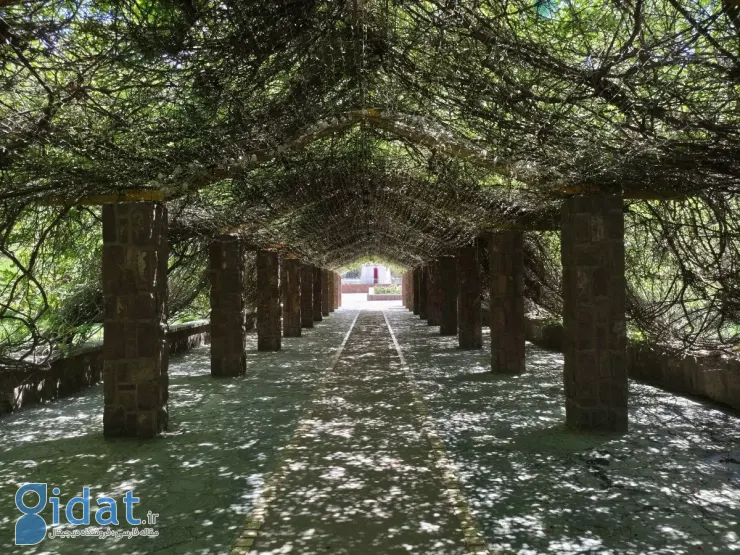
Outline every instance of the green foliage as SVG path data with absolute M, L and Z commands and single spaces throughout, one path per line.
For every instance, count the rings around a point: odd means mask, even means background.
M 738 49 L 738 9 L 718 1 L 513 0 L 388 2 L 384 0 L 284 2 L 42 0 L 30 3 L 12 2 L 0 9 L 0 118 L 3 136 L 0 163 L 0 357 L 23 357 L 32 351 L 55 352 L 96 333 L 100 322 L 100 225 L 98 209 L 76 208 L 77 198 L 141 188 L 165 195 L 170 219 L 170 320 L 206 316 L 205 244 L 222 233 L 240 233 L 253 247 L 275 245 L 322 266 L 347 269 L 365 260 L 384 260 L 397 273 L 464 245 L 487 231 L 513 225 L 541 230 L 557 222 L 562 194 L 586 190 L 636 197 L 668 195 L 683 201 L 630 202 L 626 234 L 631 327 L 650 340 L 685 348 L 735 349 L 740 342 L 736 195 L 740 190 L 740 53 Z M 556 317 L 562 312 L 558 234 L 546 232 L 528 234 L 525 291 L 530 301 Z
M 401 294 L 401 287 L 398 285 L 377 285 L 373 287 L 374 294 L 389 294 L 396 295 Z

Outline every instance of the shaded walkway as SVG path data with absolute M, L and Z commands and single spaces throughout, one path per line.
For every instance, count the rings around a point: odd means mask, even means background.
M 351 554 L 408 553 L 448 555 L 467 553 L 460 524 L 444 494 L 445 486 L 421 426 L 410 387 L 382 311 L 362 311 L 339 360 L 329 372 L 315 401 L 312 413 L 304 420 L 293 440 L 266 519 L 251 553 Z
M 740 551 L 740 464 L 715 462 L 719 454 L 740 451 L 740 419 L 711 405 L 630 381 L 629 433 L 622 435 L 571 433 L 564 428 L 563 356 L 527 343 L 527 372 L 518 376 L 490 374 L 490 330 L 484 329 L 484 348 L 479 351 L 459 351 L 454 338 L 439 337 L 439 330 L 401 310 L 388 310 L 388 317 L 439 433 L 456 468 L 477 521 L 493 551 L 526 555 L 546 553 L 563 554 L 635 555 L 640 554 L 730 553 Z
M 259 487 L 273 470 L 281 448 L 288 441 L 329 360 L 339 347 L 355 316 L 355 311 L 340 311 L 299 338 L 284 339 L 284 350 L 276 353 L 256 352 L 256 333 L 248 334 L 248 374 L 242 378 L 215 379 L 210 376 L 210 351 L 206 345 L 170 360 L 170 430 L 164 437 L 147 441 L 125 440 L 105 441 L 102 430 L 103 393 L 101 384 L 76 396 L 16 413 L 0 420 L 0 554 L 65 553 L 186 554 L 226 554 L 242 526 Z M 47 539 L 37 546 L 23 547 L 13 545 L 13 525 L 19 515 L 12 501 L 19 484 L 35 481 L 61 487 L 63 501 L 81 493 L 82 486 L 90 484 L 92 496 L 109 495 L 120 499 L 125 489 L 133 486 L 141 500 L 136 513 L 151 510 L 160 515 L 156 528 L 160 537 L 122 539 L 106 538 Z M 42 513 L 50 523 L 50 507 Z
M 210 377 L 208 348 L 200 348 L 171 361 L 171 430 L 165 437 L 150 441 L 104 441 L 102 434 L 102 386 L 80 395 L 20 412 L 0 420 L 0 553 L 228 554 L 274 475 L 276 486 L 254 549 L 255 553 L 429 553 L 442 555 L 465 553 L 464 532 L 445 493 L 450 481 L 438 469 L 439 453 L 426 439 L 417 399 L 421 398 L 488 544 L 495 553 L 636 555 L 640 554 L 729 553 L 740 550 L 740 465 L 717 462 L 717 454 L 740 451 L 739 418 L 708 405 L 637 383 L 630 384 L 630 432 L 622 436 L 572 434 L 565 431 L 561 355 L 527 345 L 527 374 L 506 377 L 489 374 L 490 338 L 486 329 L 482 351 L 459 351 L 454 338 L 439 337 L 439 331 L 400 308 L 363 312 L 344 308 L 298 338 L 285 339 L 282 352 L 256 353 L 256 336 L 249 336 L 247 377 L 221 380 Z M 109 494 L 119 498 L 124 489 L 133 485 L 141 498 L 141 510 L 159 512 L 158 538 L 46 540 L 37 547 L 23 548 L 12 545 L 12 529 L 18 514 L 11 502 L 18 484 L 43 480 L 63 488 L 65 500 L 90 484 L 94 495 Z M 403 367 L 384 319 L 388 318 L 407 364 Z M 345 338 L 343 353 L 333 362 Z

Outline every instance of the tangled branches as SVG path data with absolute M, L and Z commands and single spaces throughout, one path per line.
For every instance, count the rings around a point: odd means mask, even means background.
M 740 47 L 737 3 L 666 0 L 470 1 L 237 1 L 49 0 L 0 6 L 0 220 L 2 352 L 17 357 L 79 339 L 100 314 L 96 276 L 100 246 L 97 208 L 73 208 L 84 196 L 138 189 L 161 191 L 171 216 L 171 314 L 202 313 L 203 247 L 215 234 L 240 233 L 255 247 L 278 244 L 310 261 L 337 268 L 370 255 L 407 267 L 443 253 L 499 226 L 514 224 L 531 230 L 554 229 L 562 195 L 580 191 L 616 192 L 628 198 L 673 198 L 673 202 L 629 201 L 628 258 L 630 313 L 633 328 L 647 339 L 685 349 L 735 349 L 738 339 L 736 195 L 740 181 L 738 122 Z M 527 249 L 527 293 L 532 301 L 557 316 L 561 304 L 558 236 L 530 233 Z

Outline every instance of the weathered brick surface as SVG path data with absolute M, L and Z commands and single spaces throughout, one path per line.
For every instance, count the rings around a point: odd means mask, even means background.
M 245 295 L 246 289 L 244 252 L 242 243 L 238 236 L 224 235 L 214 239 L 209 248 L 209 267 L 211 319 L 213 323 L 211 330 L 211 375 L 219 377 L 225 377 L 243 375 L 246 371 L 246 304 Z
M 312 265 L 308 264 L 301 264 L 301 326 L 304 328 L 313 328 L 314 323 L 313 314 L 313 306 L 314 270 Z
M 417 267 L 412 270 L 411 281 L 412 279 L 412 311 L 414 315 L 420 315 L 420 285 L 419 287 L 421 271 L 420 267 Z
M 370 294 L 366 297 L 368 301 L 397 301 L 401 300 L 401 294 Z
M 402 278 L 402 289 L 403 305 L 405 308 L 410 309 L 412 304 L 409 298 L 411 292 L 410 281 L 410 271 L 406 271 Z
M 440 288 L 439 265 L 438 260 L 433 260 L 428 264 L 427 279 L 427 324 L 430 326 L 439 326 L 441 318 L 441 310 L 440 305 L 441 295 Z
M 419 270 L 418 286 L 419 290 L 419 315 L 422 320 L 427 320 L 428 316 L 428 309 L 427 290 L 428 276 L 427 278 L 428 269 L 428 265 L 422 265 Z
M 458 281 L 458 339 L 459 347 L 463 349 L 482 349 L 481 286 L 481 280 L 478 256 L 478 248 L 474 245 L 459 248 L 457 257 L 458 269 L 457 277 Z
M 457 261 L 454 256 L 447 256 L 439 258 L 439 279 L 440 285 L 439 289 L 440 301 L 440 335 L 456 335 L 458 327 L 458 309 L 457 304 L 458 300 Z
M 336 284 L 335 275 L 331 270 L 327 270 L 328 297 L 328 307 L 329 313 L 333 313 L 335 309 L 336 299 L 336 290 L 335 292 Z
M 370 288 L 374 286 L 371 284 L 347 283 L 342 283 L 342 293 L 347 294 L 353 294 L 368 293 Z
M 491 368 L 493 372 L 515 374 L 525 372 L 525 330 L 523 288 L 524 274 L 523 243 L 523 232 L 507 230 L 491 234 L 489 241 L 490 287 L 490 324 L 492 349 Z
M 276 252 L 261 250 L 257 251 L 257 317 L 258 351 L 276 351 L 281 349 L 281 322 L 279 278 L 279 258 Z
M 322 283 L 324 279 L 324 273 L 322 269 L 314 266 L 313 297 L 313 316 L 314 322 L 322 321 L 323 317 L 323 313 L 322 309 L 323 303 L 322 299 L 324 287 Z
M 281 286 L 283 310 L 283 333 L 284 337 L 301 337 L 301 267 L 300 260 L 292 258 L 283 258 L 281 268 Z
M 328 317 L 330 313 L 329 307 L 330 305 L 330 295 L 329 272 L 328 270 L 321 268 L 321 311 L 322 317 Z
M 166 338 L 167 261 L 168 256 L 166 207 L 160 202 L 107 204 L 103 208 L 103 269 L 104 321 L 104 435 L 108 437 L 153 437 L 166 430 L 168 421 L 167 405 L 168 397 L 168 349 Z
M 626 431 L 628 383 L 626 357 L 626 288 L 624 268 L 624 217 L 621 197 L 602 195 L 572 197 L 564 203 L 562 215 L 562 236 L 561 241 L 563 273 L 565 382 L 567 425 L 572 428 L 586 430 Z
M 413 312 L 414 308 L 414 278 L 413 269 L 408 271 L 406 276 L 407 286 L 407 301 L 406 306 L 409 310 Z

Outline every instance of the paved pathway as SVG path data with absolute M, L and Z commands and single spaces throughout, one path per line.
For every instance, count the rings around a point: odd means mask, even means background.
M 0 553 L 208 555 L 243 551 L 254 538 L 252 553 L 330 554 L 397 553 L 460 554 L 485 548 L 479 529 L 492 552 L 510 554 L 626 555 L 740 552 L 740 476 L 724 454 L 740 451 L 740 419 L 730 412 L 642 384 L 630 383 L 630 431 L 624 435 L 575 434 L 566 431 L 562 387 L 562 355 L 527 345 L 527 372 L 517 377 L 491 374 L 489 332 L 485 328 L 483 350 L 459 351 L 455 337 L 440 337 L 439 330 L 397 306 L 357 305 L 342 309 L 298 338 L 285 338 L 284 349 L 276 353 L 257 353 L 255 334 L 249 335 L 249 373 L 244 377 L 220 381 L 210 378 L 208 347 L 202 347 L 170 361 L 171 431 L 153 441 L 106 441 L 102 435 L 102 387 L 0 418 Z M 140 511 L 159 512 L 158 538 L 50 539 L 29 548 L 12 545 L 13 527 L 19 515 L 12 502 L 18 485 L 27 481 L 49 482 L 63 489 L 63 500 L 78 494 L 85 484 L 97 495 L 119 497 L 132 486 L 141 498 Z M 240 550 L 232 550 L 239 535 Z
M 301 422 L 286 452 L 284 463 L 276 473 L 267 493 L 263 513 L 258 503 L 256 518 L 247 528 L 260 528 L 259 532 L 247 530 L 244 538 L 257 537 L 249 553 L 269 554 L 286 553 L 378 554 L 407 553 L 451 555 L 468 553 L 460 518 L 466 513 L 453 507 L 448 494 L 457 487 L 449 475 L 444 478 L 439 465 L 442 453 L 430 443 L 423 412 L 382 311 L 361 311 L 339 357 L 328 371 L 309 412 Z M 252 542 L 241 540 L 244 548 Z

